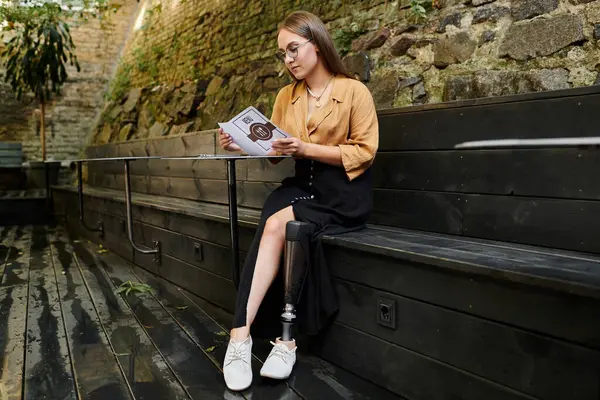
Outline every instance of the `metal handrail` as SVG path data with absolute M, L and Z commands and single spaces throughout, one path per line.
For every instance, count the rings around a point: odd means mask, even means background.
M 141 247 L 135 243 L 133 235 L 133 227 L 130 174 L 129 163 L 136 160 L 162 159 L 167 160 L 227 160 L 227 170 L 228 190 L 231 255 L 232 277 L 236 290 L 239 286 L 240 275 L 239 256 L 239 238 L 237 205 L 236 172 L 235 164 L 236 160 L 290 158 L 290 156 L 259 156 L 202 154 L 193 156 L 133 156 L 127 157 L 93 158 L 73 160 L 78 165 L 78 182 L 80 209 L 80 219 L 85 228 L 94 231 L 100 231 L 103 236 L 104 230 L 101 220 L 98 229 L 86 227 L 83 217 L 83 198 L 81 166 L 83 162 L 123 161 L 124 167 L 127 227 L 128 238 L 133 250 L 143 254 L 154 254 L 154 260 L 157 264 L 161 263 L 162 250 L 160 241 L 153 241 L 153 248 Z
M 131 208 L 131 190 L 130 179 L 129 164 L 130 160 L 124 160 L 125 191 L 126 193 L 126 204 L 127 226 L 128 238 L 133 249 L 138 252 L 144 254 L 155 254 L 154 259 L 155 263 L 160 264 L 161 249 L 161 245 L 159 241 L 153 241 L 153 248 L 151 249 L 146 248 L 146 249 L 140 247 L 134 242 L 133 233 L 133 224 Z

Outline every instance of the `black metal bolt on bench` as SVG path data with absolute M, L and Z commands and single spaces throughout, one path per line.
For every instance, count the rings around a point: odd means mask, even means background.
M 233 282 L 238 289 L 240 276 L 238 219 L 237 206 L 237 195 L 235 161 L 241 160 L 280 158 L 290 158 L 286 156 L 263 156 L 229 155 L 202 154 L 194 156 L 159 156 L 99 158 L 78 159 L 73 161 L 77 163 L 80 222 L 85 229 L 98 232 L 102 236 L 104 232 L 102 221 L 98 221 L 97 228 L 87 226 L 84 219 L 83 198 L 82 163 L 89 162 L 122 161 L 124 166 L 125 191 L 127 227 L 128 238 L 133 249 L 142 254 L 154 254 L 154 261 L 159 265 L 161 258 L 161 245 L 160 241 L 153 241 L 153 248 L 142 247 L 135 243 L 133 235 L 133 223 L 131 206 L 130 162 L 138 160 L 160 159 L 167 160 L 223 160 L 227 162 L 229 217 L 231 248 L 231 263 Z

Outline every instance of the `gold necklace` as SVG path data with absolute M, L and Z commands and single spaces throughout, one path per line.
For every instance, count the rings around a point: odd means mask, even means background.
M 308 84 L 306 85 L 307 87 L 308 92 L 312 97 L 316 99 L 316 104 L 315 104 L 317 108 L 320 108 L 321 104 L 320 105 L 320 100 L 323 95 L 327 89 L 329 85 L 329 84 L 335 75 L 336 74 L 332 75 L 328 81 L 326 86 L 322 93 L 318 97 L 314 95 L 310 88 L 309 88 Z

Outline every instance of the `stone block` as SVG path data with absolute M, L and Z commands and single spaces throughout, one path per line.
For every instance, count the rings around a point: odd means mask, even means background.
M 210 82 L 206 90 L 206 96 L 208 96 L 212 95 L 216 93 L 220 90 L 224 80 L 222 77 L 218 76 L 214 76 L 212 80 Z
M 398 87 L 398 78 L 395 72 L 391 71 L 383 74 L 372 77 L 371 81 L 367 84 L 373 96 L 373 99 L 377 108 L 387 108 L 391 107 L 394 101 Z
M 342 61 L 345 66 L 349 72 L 355 76 L 360 80 L 364 82 L 370 80 L 370 63 L 369 58 L 367 54 L 362 52 L 344 57 Z
M 443 100 L 447 101 L 509 95 L 532 92 L 565 89 L 570 87 L 568 80 L 570 75 L 565 69 L 559 68 L 557 69 L 545 69 L 529 71 L 502 71 L 498 70 L 486 71 L 480 71 L 470 75 L 462 75 L 451 77 L 447 80 L 444 89 Z
M 584 4 L 593 2 L 598 0 L 569 0 L 571 4 L 576 5 Z
M 476 47 L 476 44 L 466 32 L 459 32 L 458 34 L 444 38 L 434 43 L 433 47 L 434 57 L 434 65 L 439 68 L 443 68 L 451 64 L 461 63 L 469 59 L 473 53 Z
M 595 3 L 587 5 L 585 9 L 585 15 L 587 19 L 588 23 L 595 24 L 596 24 L 600 23 L 600 1 L 596 1 Z
M 412 95 L 413 99 L 413 104 L 422 104 L 426 103 L 427 97 L 427 93 L 423 82 L 420 82 L 413 86 L 413 91 Z
M 554 10 L 558 7 L 558 0 L 512 0 L 511 5 L 511 14 L 514 20 L 517 21 L 531 18 L 540 15 L 548 13 Z
M 398 89 L 401 90 L 407 87 L 413 86 L 421 82 L 422 82 L 422 78 L 414 76 L 415 77 L 410 77 L 399 80 Z
M 166 130 L 164 125 L 157 121 L 152 126 L 149 131 L 149 132 L 148 136 L 152 138 L 159 137 L 160 137 L 164 135 Z
M 436 30 L 438 33 L 442 33 L 446 31 L 446 27 L 449 25 L 452 25 L 460 29 L 462 17 L 462 13 L 454 13 L 444 17 L 440 22 Z
M 583 22 L 579 16 L 568 14 L 564 14 L 550 18 L 543 18 L 511 25 L 506 33 L 499 49 L 499 56 L 508 56 L 517 60 L 525 60 L 542 56 L 547 56 L 569 45 L 584 39 L 583 30 Z
M 495 32 L 490 30 L 485 30 L 480 37 L 479 42 L 479 44 L 480 46 L 485 43 L 493 41 L 495 38 Z
M 133 134 L 134 130 L 134 125 L 130 123 L 126 125 L 119 131 L 119 133 L 117 139 L 119 142 L 123 142 L 129 140 Z
M 384 44 L 390 35 L 390 30 L 387 28 L 382 28 L 375 32 L 369 33 L 360 37 L 352 42 L 352 49 L 354 52 L 368 50 L 380 47 Z
M 510 15 L 510 11 L 507 7 L 503 7 L 491 5 L 487 5 L 489 6 L 484 6 L 478 9 L 476 13 L 474 14 L 472 22 L 474 23 L 491 22 L 497 22 L 501 18 Z
M 408 49 L 416 43 L 416 38 L 411 35 L 402 35 L 394 39 L 390 47 L 390 53 L 394 56 L 401 56 L 406 54 Z

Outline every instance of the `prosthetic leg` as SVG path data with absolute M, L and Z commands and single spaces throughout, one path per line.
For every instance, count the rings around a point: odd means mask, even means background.
M 284 311 L 280 318 L 283 325 L 282 341 L 292 341 L 292 330 L 296 317 L 296 313 L 295 306 L 298 302 L 306 274 L 308 263 L 308 248 L 304 248 L 301 243 L 302 239 L 307 244 L 310 233 L 310 225 L 306 223 L 295 221 L 289 221 L 286 226 L 286 236 L 284 258 L 284 269 L 283 273 L 284 283 Z

